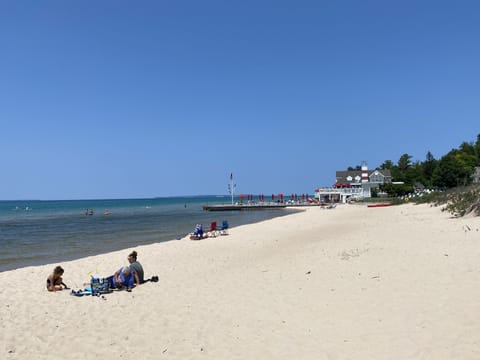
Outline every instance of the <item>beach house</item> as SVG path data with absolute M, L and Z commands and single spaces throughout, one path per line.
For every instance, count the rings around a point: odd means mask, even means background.
M 369 170 L 366 162 L 363 161 L 360 170 L 354 170 L 336 171 L 336 180 L 332 187 L 316 189 L 315 196 L 321 203 L 330 202 L 340 202 L 345 203 L 353 199 L 357 199 L 370 198 L 372 195 L 372 189 L 376 189 L 382 184 L 387 183 L 391 183 L 392 179 L 390 170 L 386 169 L 381 169 Z

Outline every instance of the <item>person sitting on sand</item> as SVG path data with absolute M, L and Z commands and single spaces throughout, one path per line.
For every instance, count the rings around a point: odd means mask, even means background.
M 63 282 L 62 276 L 64 273 L 64 269 L 60 266 L 56 266 L 58 267 L 55 267 L 52 273 L 48 277 L 46 281 L 46 286 L 48 291 L 54 292 L 55 291 L 60 291 L 64 289 L 62 288 L 69 289 L 67 285 Z
M 137 261 L 137 253 L 138 252 L 134 251 L 128 255 L 128 260 L 130 264 L 130 268 L 137 276 L 139 281 L 135 280 L 136 285 L 137 284 L 142 284 L 145 282 L 144 279 L 144 271 L 142 266 L 140 262 Z
M 126 288 L 129 292 L 135 285 L 135 283 L 138 283 L 138 275 L 134 272 L 132 272 L 129 266 L 125 266 L 116 271 L 114 275 L 109 277 L 110 287 L 114 289 L 121 289 Z

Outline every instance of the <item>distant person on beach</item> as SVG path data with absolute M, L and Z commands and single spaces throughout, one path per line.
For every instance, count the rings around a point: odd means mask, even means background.
M 64 269 L 60 266 L 56 266 L 58 267 L 55 267 L 52 273 L 48 277 L 46 281 L 46 286 L 48 291 L 54 292 L 56 291 L 60 291 L 64 289 L 69 289 L 67 285 L 63 282 L 62 276 L 64 273 Z
M 127 259 L 128 259 L 130 265 L 130 269 L 137 275 L 136 280 L 136 284 L 142 284 L 145 282 L 144 279 L 144 271 L 142 266 L 140 262 L 137 261 L 137 253 L 138 252 L 134 251 L 129 254 Z
M 129 292 L 135 285 L 135 283 L 139 283 L 138 275 L 130 269 L 130 266 L 125 266 L 116 271 L 114 275 L 109 277 L 110 288 L 117 289 L 121 289 L 126 288 Z

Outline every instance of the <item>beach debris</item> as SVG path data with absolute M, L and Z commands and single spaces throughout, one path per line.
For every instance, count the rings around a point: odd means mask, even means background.
M 468 225 L 464 225 L 463 228 L 465 232 L 470 231 L 471 231 L 471 229 Z
M 353 257 L 359 257 L 360 255 L 360 251 L 357 249 L 352 249 L 354 250 L 347 251 L 343 251 L 340 255 L 342 260 L 348 260 Z
M 371 279 L 380 279 L 380 276 L 378 275 L 371 277 Z
M 307 271 L 309 272 L 306 272 L 306 274 L 311 274 L 311 271 Z
M 161 352 L 163 353 L 167 352 L 168 348 L 166 348 Z

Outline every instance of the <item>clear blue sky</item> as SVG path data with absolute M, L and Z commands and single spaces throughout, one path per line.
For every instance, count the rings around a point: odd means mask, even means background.
M 421 162 L 429 150 L 437 159 L 465 141 L 474 141 L 480 130 L 480 1 L 361 1 L 357 0 L 225 1 L 125 1 L 121 0 L 83 1 L 0 1 L 0 199 L 65 199 L 145 197 L 226 193 L 230 172 L 234 173 L 237 193 L 312 193 L 318 186 L 329 186 L 335 182 L 335 171 L 360 164 L 365 159 L 372 169 L 387 160 L 397 161 L 404 152 Z

